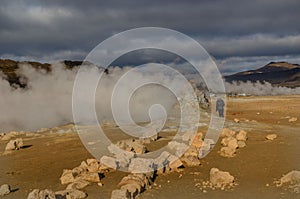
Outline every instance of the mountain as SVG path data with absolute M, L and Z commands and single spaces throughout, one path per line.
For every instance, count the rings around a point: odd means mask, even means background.
M 254 82 L 258 81 L 263 82 L 265 81 L 277 86 L 295 87 L 299 87 L 300 85 L 300 65 L 296 64 L 292 64 L 287 62 L 270 62 L 270 63 L 262 67 L 255 70 L 250 70 L 242 72 L 227 76 L 224 77 L 227 82 L 240 81 L 244 82 L 249 81 Z

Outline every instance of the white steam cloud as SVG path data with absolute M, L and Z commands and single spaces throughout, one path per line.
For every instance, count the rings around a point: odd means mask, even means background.
M 26 88 L 12 88 L 7 81 L 0 76 L 0 91 L 1 95 L 0 102 L 0 132 L 14 130 L 36 130 L 40 128 L 48 128 L 72 122 L 73 121 L 72 110 L 72 92 L 75 78 L 79 68 L 70 69 L 66 69 L 63 64 L 58 63 L 52 65 L 52 70 L 48 73 L 42 70 L 37 70 L 27 64 L 23 64 L 19 66 L 18 74 L 25 78 L 27 84 Z M 148 121 L 149 117 L 148 112 L 148 108 L 153 104 L 160 104 L 168 111 L 176 102 L 176 97 L 166 88 L 156 85 L 148 85 L 137 90 L 130 102 L 130 109 L 133 120 Z M 96 108 L 99 121 L 104 120 L 112 120 L 112 115 L 110 105 L 111 93 L 118 79 L 131 68 L 122 68 L 115 67 L 107 74 L 103 74 L 98 86 L 96 94 Z M 172 78 L 166 74 L 160 73 L 158 76 L 157 73 L 147 72 L 136 74 L 135 78 L 155 78 L 158 82 L 169 81 L 176 83 L 176 79 Z M 98 75 L 104 72 L 103 69 L 91 65 L 87 66 L 82 66 L 92 75 Z M 132 85 L 121 85 L 125 93 L 127 88 Z M 83 99 L 86 96 L 82 95 Z
M 248 81 L 246 82 L 240 82 L 226 83 L 225 85 L 227 94 L 228 93 L 246 94 L 253 95 L 291 95 L 300 94 L 300 89 L 299 87 L 295 88 L 290 88 L 277 86 L 273 86 L 271 83 L 267 82 L 262 83 L 260 82 L 252 82 Z

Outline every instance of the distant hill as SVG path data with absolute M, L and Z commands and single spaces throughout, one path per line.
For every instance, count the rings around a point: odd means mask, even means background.
M 5 74 L 7 80 L 11 85 L 16 84 L 22 87 L 24 87 L 27 85 L 23 85 L 20 81 L 20 76 L 17 75 L 16 72 L 19 67 L 18 65 L 27 63 L 29 64 L 36 69 L 39 70 L 43 69 L 50 73 L 51 69 L 51 64 L 47 63 L 34 62 L 28 61 L 21 61 L 21 62 L 8 59 L 0 59 L 0 73 L 1 71 L 4 75 Z M 62 61 L 66 66 L 66 68 L 70 69 L 74 67 L 79 66 L 84 62 L 80 61 L 76 61 L 64 60 L 66 61 Z
M 270 63 L 258 69 L 254 70 L 250 70 L 242 72 L 227 76 L 224 77 L 227 82 L 240 81 L 244 82 L 249 81 L 254 82 L 258 81 L 262 82 L 265 81 L 278 86 L 295 87 L 299 87 L 300 85 L 300 65 L 296 64 L 292 64 L 287 62 L 270 62 Z

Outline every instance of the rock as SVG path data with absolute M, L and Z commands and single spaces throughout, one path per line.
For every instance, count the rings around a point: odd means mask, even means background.
M 87 197 L 88 195 L 84 192 L 79 190 L 73 189 L 69 189 L 71 190 L 67 190 L 55 192 L 56 195 L 62 197 L 60 198 L 73 199 L 82 199 Z
M 220 155 L 224 157 L 234 157 L 236 152 L 236 149 L 228 147 L 222 147 L 220 151 Z
M 216 168 L 212 168 L 210 171 L 210 181 L 215 187 L 220 188 L 228 186 L 230 186 L 230 184 L 234 183 L 234 177 L 228 172 L 220 171 L 220 170 Z
M 275 134 L 269 134 L 265 137 L 267 140 L 271 140 L 271 141 L 277 138 L 277 135 Z
M 121 187 L 121 190 L 126 190 L 127 194 L 131 195 L 130 196 L 130 198 L 135 198 L 140 192 L 141 194 L 141 188 L 138 184 L 134 183 L 130 184 L 127 184 Z
M 87 170 L 90 172 L 95 172 L 99 171 L 100 166 L 100 162 L 98 160 L 94 159 L 87 159 Z
M 85 173 L 80 175 L 80 177 L 79 175 L 80 179 L 90 182 L 94 183 L 98 183 L 100 182 L 100 178 L 99 174 L 94 172 L 95 173 L 92 173 L 88 172 L 90 173 Z
M 63 173 L 60 179 L 62 185 L 63 184 L 69 184 L 74 182 L 75 180 L 75 176 L 73 175 L 73 171 L 71 170 L 63 170 Z
M 164 151 L 160 154 L 161 155 L 154 160 L 155 170 L 158 169 L 159 169 L 163 168 L 169 164 L 168 157 L 172 154 L 168 153 L 170 152 Z
M 224 146 L 226 146 L 233 149 L 239 148 L 238 147 L 237 139 L 233 137 L 227 137 L 222 139 L 221 144 Z
M 7 145 L 6 146 L 5 151 L 7 151 L 18 150 L 24 146 L 23 143 L 23 139 L 19 138 L 18 139 L 9 141 Z
M 290 172 L 283 176 L 279 181 L 279 182 L 278 186 L 282 186 L 284 184 L 288 183 L 295 184 L 299 184 L 300 182 L 300 171 L 294 170 Z
M 198 156 L 193 156 L 189 155 L 191 156 L 185 156 L 180 159 L 185 163 L 186 166 L 190 167 L 199 166 L 201 164 L 199 158 L 198 160 Z
M 67 186 L 66 190 L 70 190 L 71 188 L 71 190 L 75 189 L 79 190 L 84 188 L 88 186 L 90 183 L 82 179 L 79 179 L 72 183 Z
M 133 173 L 146 173 L 154 171 L 154 160 L 150 159 L 140 158 L 134 158 L 130 160 L 132 161 L 131 162 L 128 168 L 129 171 Z
M 231 130 L 228 128 L 224 128 L 222 131 L 220 136 L 223 137 L 233 137 L 236 133 L 236 132 Z
M 246 141 L 248 139 L 247 136 L 247 132 L 243 130 L 239 131 L 240 132 L 236 135 L 236 139 L 239 141 Z
M 197 148 L 198 149 L 200 149 L 203 144 L 203 134 L 201 133 L 197 133 L 191 143 L 191 146 L 193 146 Z
M 175 151 L 175 155 L 179 157 L 183 155 L 189 147 L 184 143 L 180 143 L 176 141 L 172 141 L 168 143 L 168 147 L 172 150 Z
M 239 141 L 237 142 L 238 144 L 238 148 L 242 148 L 246 146 L 246 145 L 245 141 Z
M 39 199 L 39 191 L 40 193 L 39 189 L 35 189 L 31 192 L 30 192 L 27 198 L 28 199 Z
M 142 154 L 146 152 L 147 150 L 145 146 L 141 143 L 141 141 L 133 139 L 129 139 L 125 140 L 122 140 L 117 142 L 116 146 L 117 146 L 121 149 L 138 154 Z
M 100 160 L 101 163 L 108 167 L 113 168 L 111 169 L 116 169 L 118 168 L 118 164 L 115 158 L 106 156 L 103 156 Z
M 11 191 L 10 186 L 7 184 L 3 184 L 5 185 L 1 185 L 0 190 L 0 196 L 4 196 L 9 194 Z
M 297 120 L 297 118 L 295 117 L 293 117 L 288 120 L 291 124 L 291 122 L 296 122 Z
M 55 193 L 52 191 L 47 189 L 43 190 L 35 189 L 31 192 L 30 192 L 27 198 L 28 199 L 56 199 Z
M 39 192 L 39 199 L 56 199 L 55 194 L 53 191 L 46 189 Z
M 235 118 L 234 117 L 234 122 L 239 123 L 241 121 L 239 119 Z
M 6 134 L 2 136 L 1 140 L 3 141 L 7 141 L 12 139 L 14 137 L 10 136 L 12 135 Z
M 113 190 L 111 195 L 111 199 L 130 199 L 130 195 L 127 191 L 127 190 L 122 189 L 124 190 L 116 189 L 118 190 Z
M 167 160 L 168 160 L 169 163 L 168 166 L 170 169 L 175 170 L 178 168 L 183 166 L 183 164 L 179 158 L 173 155 L 170 155 Z

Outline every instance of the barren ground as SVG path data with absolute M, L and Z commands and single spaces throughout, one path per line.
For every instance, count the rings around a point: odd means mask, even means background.
M 219 142 L 211 153 L 201 160 L 201 166 L 190 168 L 186 168 L 181 172 L 176 172 L 169 174 L 158 176 L 152 188 L 143 193 L 139 198 L 244 198 L 300 198 L 300 195 L 275 186 L 272 182 L 292 170 L 300 170 L 300 158 L 299 154 L 300 132 L 300 96 L 272 96 L 268 97 L 254 97 L 228 98 L 228 105 L 226 126 L 234 130 L 245 129 L 248 133 L 247 147 L 238 150 L 237 155 L 232 158 L 221 157 L 217 152 L 220 148 Z M 59 179 L 64 169 L 70 169 L 79 165 L 81 161 L 92 157 L 84 147 L 76 133 L 54 133 L 46 132 L 37 137 L 31 136 L 23 137 L 25 143 L 28 147 L 5 156 L 0 156 L 0 184 L 8 183 L 16 191 L 3 198 L 27 198 L 28 193 L 34 188 L 43 189 L 47 188 L 56 191 L 65 189 L 65 186 L 61 185 Z M 238 185 L 231 190 L 226 191 L 206 189 L 206 193 L 199 189 L 195 184 L 209 179 L 209 172 L 212 167 L 216 167 L 222 170 L 230 172 L 236 179 Z M 107 174 L 103 180 L 104 187 L 99 187 L 95 185 L 87 187 L 84 191 L 88 192 L 89 198 L 110 198 L 111 191 L 117 188 L 117 184 L 126 173 L 117 171 Z M 276 133 L 279 137 L 273 141 L 265 141 L 265 136 L 270 133 Z M 118 137 L 118 131 L 114 128 L 107 128 L 107 132 Z M 0 141 L 0 152 L 4 151 L 7 141 Z M 297 117 L 298 121 L 292 123 L 288 122 L 289 117 Z M 233 122 L 234 117 L 241 121 L 237 123 Z

